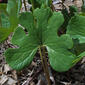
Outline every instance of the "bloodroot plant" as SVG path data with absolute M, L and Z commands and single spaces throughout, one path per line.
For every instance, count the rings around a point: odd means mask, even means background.
M 40 9 L 38 8 L 33 11 L 33 13 L 29 12 L 25 12 L 20 14 L 19 19 L 20 24 L 24 27 L 25 27 L 28 33 L 29 34 L 26 34 L 22 27 L 18 27 L 14 33 L 12 39 L 12 44 L 16 45 L 19 47 L 17 48 L 9 48 L 5 53 L 7 63 L 14 69 L 19 70 L 20 70 L 29 65 L 32 61 L 37 51 L 39 51 L 41 59 L 45 74 L 46 74 L 47 82 L 48 80 L 48 85 L 51 85 L 49 75 L 48 66 L 46 58 L 45 49 L 47 49 L 49 61 L 52 68 L 57 71 L 60 72 L 68 71 L 71 67 L 73 67 L 84 55 L 85 57 L 85 48 L 81 50 L 81 45 L 85 43 L 85 16 L 79 14 L 75 14 L 70 21 L 67 27 L 67 31 L 66 34 L 62 34 L 61 36 L 58 36 L 58 31 L 62 24 L 63 24 L 64 20 L 64 18 L 61 12 L 52 12 L 50 8 L 48 7 L 45 8 L 43 5 Z M 74 41 L 78 40 L 78 42 L 77 43 Z

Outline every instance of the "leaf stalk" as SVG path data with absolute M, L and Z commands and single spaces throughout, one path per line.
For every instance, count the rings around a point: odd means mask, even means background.
M 45 48 L 41 46 L 39 48 L 41 60 L 42 64 L 45 74 L 48 84 L 49 85 L 51 85 L 49 72 L 48 68 L 47 59 L 45 53 Z M 42 52 L 41 50 L 42 48 Z
M 34 1 L 32 0 L 30 0 L 32 7 L 32 12 L 34 9 Z
M 1 17 L 0 18 L 0 27 L 2 27 Z M 1 16 L 1 12 L 0 15 Z

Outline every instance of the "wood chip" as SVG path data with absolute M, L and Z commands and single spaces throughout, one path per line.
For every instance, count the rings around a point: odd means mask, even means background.
M 0 84 L 3 85 L 8 79 L 9 78 L 5 75 L 2 75 L 0 79 Z

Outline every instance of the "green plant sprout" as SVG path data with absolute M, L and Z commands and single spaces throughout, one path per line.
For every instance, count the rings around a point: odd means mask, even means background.
M 19 22 L 22 26 L 26 28 L 28 32 L 28 34 L 26 34 L 24 30 L 20 27 L 18 27 L 14 33 L 12 38 L 12 42 L 13 44 L 18 46 L 18 48 L 9 48 L 5 53 L 7 63 L 14 69 L 19 70 L 20 70 L 29 65 L 32 61 L 37 51 L 39 50 L 41 59 L 45 74 L 46 74 L 46 78 L 48 82 L 48 85 L 51 85 L 49 75 L 48 66 L 46 58 L 45 49 L 47 49 L 49 60 L 51 67 L 55 70 L 59 72 L 62 72 L 67 71 L 72 67 L 84 56 L 85 56 L 85 49 L 81 50 L 76 48 L 82 48 L 77 46 L 81 45 L 85 43 L 84 37 L 85 33 L 84 34 L 85 26 L 85 16 L 83 16 L 79 14 L 75 14 L 71 19 L 69 22 L 68 27 L 67 25 L 67 30 L 66 34 L 64 34 L 60 36 L 58 36 L 58 31 L 62 24 L 63 24 L 64 20 L 64 18 L 61 12 L 52 12 L 50 8 L 49 7 L 45 8 L 43 5 L 41 8 L 38 8 L 33 11 L 33 12 L 34 13 L 30 12 L 21 13 L 19 18 Z M 77 39 L 80 41 L 76 43 L 74 43 L 75 39 Z

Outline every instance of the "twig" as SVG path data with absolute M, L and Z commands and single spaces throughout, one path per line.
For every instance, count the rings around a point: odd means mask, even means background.
M 25 9 L 25 11 L 27 11 L 26 2 L 27 1 L 23 0 L 24 5 Z

